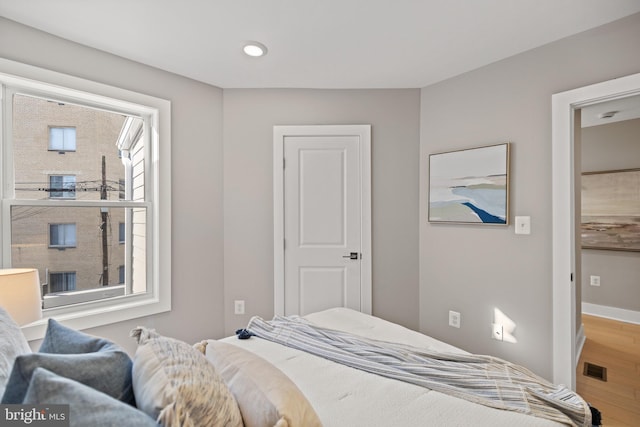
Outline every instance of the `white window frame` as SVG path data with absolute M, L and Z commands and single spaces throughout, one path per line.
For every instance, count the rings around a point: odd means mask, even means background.
M 10 217 L 11 207 L 21 205 L 53 205 L 68 206 L 69 200 L 48 200 L 44 201 L 14 199 L 15 189 L 11 141 L 11 126 L 5 125 L 10 115 L 5 100 L 10 99 L 9 94 L 13 91 L 33 96 L 51 97 L 71 103 L 77 103 L 144 118 L 149 155 L 145 157 L 145 187 L 149 189 L 146 197 L 147 209 L 147 292 L 120 296 L 47 309 L 44 310 L 44 318 L 22 328 L 25 337 L 29 340 L 42 339 L 46 330 L 47 318 L 53 317 L 76 329 L 86 329 L 165 312 L 171 310 L 171 115 L 170 101 L 0 58 L 0 148 L 0 199 L 2 222 L 0 229 L 0 266 L 7 269 L 11 264 L 11 222 L 3 220 Z M 73 206 L 113 205 L 119 208 L 136 206 L 125 201 L 76 201 Z

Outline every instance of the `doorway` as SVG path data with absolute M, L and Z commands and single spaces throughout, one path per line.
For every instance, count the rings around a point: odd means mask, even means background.
M 579 273 L 576 267 L 576 238 L 580 209 L 576 202 L 576 176 L 580 171 L 580 165 L 576 166 L 574 138 L 578 135 L 575 118 L 576 112 L 582 108 L 603 102 L 640 94 L 640 73 L 552 95 L 552 217 L 553 229 L 552 236 L 553 258 L 552 281 L 553 291 L 553 382 L 565 384 L 575 390 L 576 385 L 577 343 L 578 339 L 576 326 L 580 311 L 576 297 L 576 277 Z
M 305 314 L 337 306 L 346 307 L 371 314 L 371 147 L 370 125 L 342 125 L 338 126 L 274 126 L 274 313 L 282 315 Z

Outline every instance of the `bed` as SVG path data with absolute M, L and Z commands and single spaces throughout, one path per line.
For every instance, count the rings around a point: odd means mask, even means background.
M 335 308 L 307 315 L 267 320 L 256 317 L 235 336 L 195 343 L 186 343 L 142 326 L 133 329 L 130 336 L 139 343 L 132 358 L 115 343 L 71 329 L 50 318 L 40 351 L 32 352 L 18 327 L 0 306 L 0 393 L 2 404 L 17 405 L 16 416 L 32 413 L 30 408 L 57 408 L 64 412 L 53 415 L 69 420 L 70 427 L 92 426 L 235 427 L 386 427 L 427 425 L 432 426 L 497 426 L 556 427 L 566 425 L 591 426 L 589 405 L 574 393 L 563 389 L 570 404 L 582 417 L 576 422 L 563 415 L 556 420 L 493 407 L 478 403 L 471 397 L 450 395 L 449 390 L 438 385 L 432 389 L 411 381 L 412 377 L 397 379 L 377 363 L 391 355 L 413 358 L 415 354 L 447 354 L 447 358 L 471 360 L 477 357 L 445 343 L 382 319 L 344 308 Z M 331 337 L 326 346 L 338 341 L 348 349 L 317 355 L 307 339 L 292 340 L 293 334 L 280 327 L 280 321 L 324 331 Z M 351 363 L 358 359 L 364 342 L 381 347 L 384 355 L 375 354 L 375 364 L 369 360 L 354 368 L 332 358 L 341 353 Z M 424 363 L 414 363 L 411 369 L 424 370 Z M 505 385 L 503 397 L 510 396 Z
M 534 427 L 567 425 L 546 419 L 511 411 L 496 409 L 412 384 L 370 373 L 334 362 L 321 357 L 262 338 L 239 339 L 235 337 L 228 337 L 222 341 L 249 351 L 265 359 L 286 374 L 310 401 L 325 427 L 359 426 L 368 427 L 427 425 L 442 426 L 527 426 Z M 304 316 L 310 323 L 325 328 L 351 333 L 365 338 L 398 343 L 441 352 L 468 354 L 458 348 L 393 323 L 346 308 L 335 308 Z M 582 425 L 590 425 L 590 419 Z

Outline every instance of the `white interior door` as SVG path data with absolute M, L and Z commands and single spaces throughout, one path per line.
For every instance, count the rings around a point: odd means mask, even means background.
M 370 160 L 370 126 L 279 126 L 274 129 L 274 165 L 283 172 L 273 186 L 281 190 L 282 199 L 274 202 L 282 207 L 276 209 L 276 232 L 281 226 L 282 234 L 281 257 L 276 255 L 276 284 L 276 314 L 298 314 L 302 315 L 332 307 L 340 306 L 370 313 Z

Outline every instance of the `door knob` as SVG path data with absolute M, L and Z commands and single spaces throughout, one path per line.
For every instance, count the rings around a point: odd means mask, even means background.
M 350 254 L 342 257 L 344 258 L 348 258 L 353 260 L 357 260 L 359 257 L 359 256 L 358 252 L 350 252 Z

